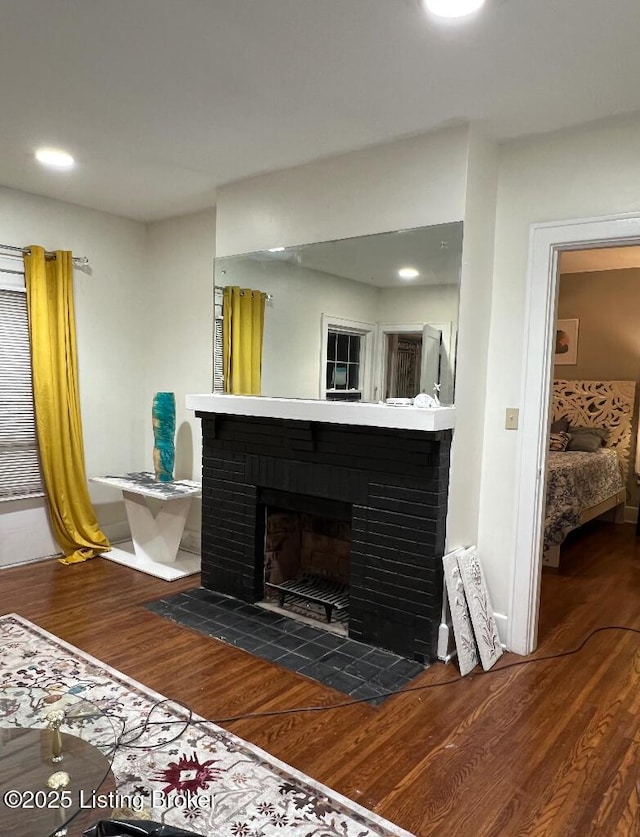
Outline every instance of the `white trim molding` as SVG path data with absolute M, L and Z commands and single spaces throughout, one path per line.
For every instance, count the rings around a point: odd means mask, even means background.
M 393 406 L 360 402 L 311 400 L 218 394 L 187 394 L 185 400 L 187 410 L 228 415 L 263 417 L 389 428 L 430 432 L 455 428 L 455 407 L 439 407 Z
M 516 467 L 515 518 L 515 542 L 508 638 L 508 649 L 520 654 L 528 654 L 536 648 L 540 597 L 542 538 L 545 492 L 545 478 L 553 364 L 553 349 L 558 288 L 557 275 L 558 256 L 561 251 L 640 244 L 640 215 L 625 215 L 601 218 L 537 224 L 531 227 L 526 299 L 521 398 L 521 419 Z

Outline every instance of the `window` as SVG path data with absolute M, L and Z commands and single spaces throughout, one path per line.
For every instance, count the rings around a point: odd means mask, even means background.
M 348 397 L 350 392 L 355 400 L 360 400 L 362 395 L 360 388 L 360 374 L 361 334 L 347 333 L 334 330 L 329 330 L 327 341 L 326 381 L 327 399 L 332 399 Z
M 322 359 L 320 389 L 320 397 L 327 400 L 356 401 L 371 400 L 372 379 L 373 342 L 375 334 L 375 324 L 351 321 L 322 314 Z
M 0 501 L 41 495 L 44 493 L 41 476 L 35 426 L 26 297 L 23 287 L 10 288 L 3 284 L 0 288 Z

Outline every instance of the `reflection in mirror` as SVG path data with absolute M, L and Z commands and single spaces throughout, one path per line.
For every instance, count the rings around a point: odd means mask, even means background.
M 265 396 L 318 399 L 378 401 L 390 398 L 410 398 L 423 391 L 433 395 L 435 383 L 440 386 L 440 403 L 453 404 L 462 243 L 462 222 L 220 258 L 215 263 L 216 309 L 216 347 L 214 359 L 214 391 L 224 391 L 222 356 L 222 288 L 230 285 L 267 293 L 263 340 L 261 393 Z

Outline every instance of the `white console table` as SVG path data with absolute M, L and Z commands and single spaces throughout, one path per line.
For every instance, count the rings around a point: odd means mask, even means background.
M 192 499 L 201 495 L 201 485 L 189 480 L 159 482 L 151 472 L 136 472 L 121 475 L 94 477 L 90 481 L 122 490 L 132 540 L 111 549 L 103 557 L 168 581 L 200 572 L 200 556 L 178 549 Z M 155 516 L 149 504 L 149 499 L 162 502 Z

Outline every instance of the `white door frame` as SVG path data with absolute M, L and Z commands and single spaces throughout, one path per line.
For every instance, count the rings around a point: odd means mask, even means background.
M 537 224 L 531 226 L 525 313 L 521 397 L 521 416 L 515 478 L 515 555 L 510 604 L 509 649 L 520 654 L 528 654 L 536 648 L 540 597 L 541 566 L 546 466 L 558 287 L 557 268 L 559 253 L 564 250 L 640 244 L 640 215 L 626 215 L 591 219 Z
M 388 334 L 411 334 L 422 335 L 424 326 L 428 325 L 440 331 L 442 336 L 442 349 L 444 350 L 447 367 L 445 371 L 447 388 L 451 385 L 449 365 L 451 357 L 451 344 L 452 322 L 429 322 L 413 323 L 381 322 L 377 324 L 376 345 L 376 358 L 374 378 L 374 401 L 383 399 L 383 395 L 386 373 L 387 356 L 388 348 L 386 338 Z

